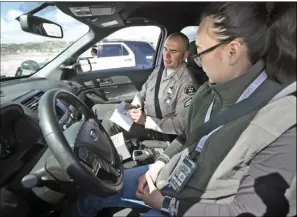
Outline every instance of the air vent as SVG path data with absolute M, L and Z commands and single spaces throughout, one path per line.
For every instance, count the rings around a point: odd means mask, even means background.
M 31 97 L 28 99 L 23 101 L 22 104 L 23 105 L 32 110 L 33 111 L 37 111 L 38 107 L 38 104 L 40 99 L 44 93 L 45 92 L 40 92 L 38 93 L 32 97 Z
M 78 89 L 73 83 L 69 82 L 68 85 L 73 89 L 75 93 L 77 93 Z

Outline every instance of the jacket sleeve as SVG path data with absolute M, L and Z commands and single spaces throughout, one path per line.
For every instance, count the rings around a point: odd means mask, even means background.
M 165 149 L 164 153 L 158 157 L 157 157 L 156 161 L 161 161 L 167 164 L 173 156 L 181 151 L 184 144 L 186 140 L 186 134 L 184 133 L 182 134 L 181 134 L 171 142 L 169 146 Z
M 237 193 L 232 202 L 228 204 L 200 203 L 195 204 L 184 200 L 178 201 L 175 204 L 174 210 L 176 211 L 177 216 L 288 216 L 286 215 L 292 216 L 296 215 L 296 196 L 288 199 L 284 196 L 296 185 L 296 172 L 296 126 L 290 129 L 277 140 L 255 156 L 251 163 L 250 168 L 245 176 L 241 180 Z M 295 193 L 296 194 L 296 189 L 292 189 Z
M 167 134 L 178 135 L 182 133 L 185 127 L 185 119 L 187 114 L 187 110 L 192 101 L 192 97 L 197 90 L 197 86 L 195 81 L 194 83 L 187 70 L 183 75 L 179 81 L 178 94 L 177 92 L 175 103 L 175 112 L 173 117 L 171 117 L 160 119 L 153 117 L 147 116 L 146 119 L 145 128 Z

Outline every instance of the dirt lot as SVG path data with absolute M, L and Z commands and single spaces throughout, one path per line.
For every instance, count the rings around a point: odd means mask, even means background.
M 18 67 L 20 66 L 23 61 L 28 60 L 33 60 L 37 62 L 43 62 L 52 60 L 57 54 L 53 54 L 35 53 L 26 53 L 26 54 L 6 55 L 2 55 L 1 53 L 1 60 L 0 58 L 1 64 L 1 75 L 12 76 L 14 76 Z

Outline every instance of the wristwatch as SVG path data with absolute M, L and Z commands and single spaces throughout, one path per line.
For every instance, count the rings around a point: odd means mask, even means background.
M 171 201 L 172 199 L 172 197 L 166 196 L 165 197 L 162 204 L 161 209 L 161 213 L 167 216 L 171 216 L 169 215 L 170 209 L 169 211 Z
M 161 209 L 161 213 L 164 215 L 171 217 L 176 217 L 177 215 L 177 211 L 179 203 L 179 202 L 176 198 L 167 196 L 165 196 L 165 197 L 162 204 Z

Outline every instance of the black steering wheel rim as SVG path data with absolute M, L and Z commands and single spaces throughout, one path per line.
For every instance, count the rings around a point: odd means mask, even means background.
M 116 194 L 122 189 L 124 180 L 122 163 L 115 147 L 110 138 L 92 111 L 79 99 L 74 94 L 62 89 L 53 89 L 46 92 L 42 97 L 39 102 L 38 114 L 40 127 L 48 146 L 61 166 L 67 173 L 73 179 L 86 190 L 94 194 L 102 196 L 108 196 Z M 87 118 L 98 126 L 99 135 L 104 135 L 108 138 L 99 141 L 105 141 L 106 145 L 110 146 L 110 158 L 115 162 L 118 167 L 120 174 L 115 183 L 107 182 L 99 178 L 85 167 L 72 149 L 61 127 L 60 127 L 58 119 L 56 115 L 56 99 L 60 99 L 68 103 L 77 109 L 82 115 L 82 121 L 86 121 Z

